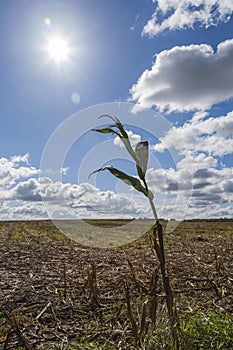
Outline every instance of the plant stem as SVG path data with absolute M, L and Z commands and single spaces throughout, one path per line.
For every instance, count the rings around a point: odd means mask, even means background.
M 152 199 L 149 196 L 148 199 L 156 222 L 156 226 L 153 226 L 153 235 L 152 240 L 154 251 L 158 258 L 159 259 L 162 278 L 163 286 L 166 297 L 166 302 L 168 313 L 172 328 L 172 333 L 175 344 L 175 349 L 179 349 L 179 340 L 176 332 L 176 328 L 178 324 L 177 320 L 177 316 L 174 307 L 174 299 L 172 289 L 171 289 L 169 276 L 167 272 L 166 266 L 166 262 L 164 249 L 163 236 L 163 227 L 159 222 L 158 217 L 154 203 Z M 149 191 L 145 178 L 144 177 L 143 181 L 145 188 Z
M 149 198 L 150 205 L 152 209 L 154 217 L 157 223 L 158 219 L 158 218 L 155 206 L 153 200 Z
M 158 218 L 155 206 L 153 201 L 149 196 L 148 199 L 150 203 L 151 208 L 153 212 L 154 217 L 157 223 L 158 219 Z M 148 192 L 149 190 L 147 183 L 145 179 L 145 176 L 142 180 L 145 187 Z

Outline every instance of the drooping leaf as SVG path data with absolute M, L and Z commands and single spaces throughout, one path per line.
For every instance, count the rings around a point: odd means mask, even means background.
M 133 186 L 136 190 L 143 193 L 146 197 L 153 196 L 153 194 L 149 191 L 141 184 L 140 180 L 132 176 L 130 176 L 121 171 L 116 168 L 112 166 L 108 166 L 101 168 L 94 171 L 89 175 L 89 177 L 91 176 L 95 173 L 106 170 L 110 171 L 113 175 L 128 185 L 129 185 Z
M 117 134 L 120 138 L 124 145 L 125 145 L 126 149 L 134 160 L 136 161 L 136 156 L 134 151 L 131 145 L 128 135 L 120 121 L 117 117 L 113 117 L 109 115 L 101 115 L 99 118 L 99 119 L 105 117 L 109 118 L 115 122 L 115 124 L 109 125 L 109 127 L 104 129 L 109 129 L 113 130 L 113 133 Z M 119 133 L 112 129 L 113 128 L 117 128 L 119 131 Z M 95 130 L 98 131 L 98 130 L 99 129 Z M 101 132 L 100 130 L 99 132 Z M 106 131 L 105 133 L 107 133 Z
M 120 132 L 121 134 L 121 140 L 124 144 L 126 148 L 126 149 L 135 161 L 136 161 L 136 158 L 135 153 L 131 145 L 128 135 L 123 126 L 118 118 L 115 118 L 116 122 L 116 126 Z
M 95 131 L 100 133 L 104 133 L 113 134 L 111 135 L 115 134 L 119 136 L 120 137 L 121 135 L 116 131 L 109 127 L 105 127 L 107 128 L 96 129 L 92 129 L 92 131 Z
M 112 115 L 104 114 L 102 116 L 101 114 L 98 118 L 98 119 L 105 118 L 105 117 L 109 118 L 115 122 L 116 124 L 116 118 L 111 116 Z
M 128 139 L 128 135 L 120 121 L 117 117 L 115 117 L 116 125 L 121 133 L 123 138 Z
M 140 179 L 144 179 L 146 173 L 148 161 L 148 141 L 138 142 L 135 148 L 136 162 L 137 171 L 140 178 Z
M 99 119 L 105 117 L 109 118 L 114 121 L 115 125 L 114 123 L 115 128 L 116 126 L 122 134 L 122 136 L 126 137 L 127 138 L 128 136 L 124 129 L 124 128 L 121 123 L 119 119 L 120 118 L 114 117 L 113 116 L 106 114 L 108 115 L 101 115 L 99 118 Z
M 123 137 L 121 137 L 121 139 L 125 146 L 128 152 L 135 161 L 136 161 L 136 156 L 134 151 L 132 147 L 129 139 L 127 135 L 127 138 Z

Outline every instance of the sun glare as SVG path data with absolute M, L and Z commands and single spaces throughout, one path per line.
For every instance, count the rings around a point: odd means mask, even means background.
M 60 63 L 69 59 L 69 55 L 71 50 L 66 40 L 60 36 L 57 36 L 50 38 L 48 41 L 47 51 L 50 59 L 55 61 L 58 63 Z

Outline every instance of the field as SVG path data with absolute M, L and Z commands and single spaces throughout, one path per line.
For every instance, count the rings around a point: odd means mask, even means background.
M 159 276 L 158 262 L 150 244 L 149 235 L 145 234 L 132 243 L 126 241 L 123 246 L 103 248 L 89 247 L 71 240 L 58 231 L 51 221 L 32 221 L 16 222 L 0 222 L 0 285 L 1 289 L 0 300 L 0 348 L 5 349 L 65 349 L 69 350 L 88 349 L 127 349 L 173 349 L 172 338 L 164 300 L 164 294 Z M 193 221 L 181 223 L 173 232 L 165 234 L 165 247 L 168 269 L 174 294 L 179 323 L 178 328 L 181 349 L 233 349 L 233 260 L 232 256 L 233 246 L 233 221 Z M 104 226 L 106 222 L 91 223 Z M 112 222 L 111 226 L 117 226 L 120 222 Z

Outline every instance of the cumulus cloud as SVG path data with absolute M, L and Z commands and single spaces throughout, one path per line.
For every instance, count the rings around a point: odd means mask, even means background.
M 44 206 L 42 202 L 38 203 L 32 202 L 16 201 L 15 200 L 13 204 L 11 201 L 4 201 L 0 207 L 0 220 L 31 220 L 35 219 L 39 220 L 48 219 L 48 217 L 45 211 Z
M 0 158 L 0 188 L 8 188 L 16 183 L 16 181 L 22 178 L 27 178 L 38 174 L 39 170 L 34 167 L 29 166 L 29 154 L 26 154 L 22 156 L 14 156 L 9 159 L 5 158 Z
M 215 209 L 215 216 L 221 206 L 227 204 L 232 206 L 233 198 L 233 185 L 232 181 L 233 173 L 233 168 L 224 168 L 218 169 L 216 160 L 204 154 L 200 154 L 191 156 L 188 162 L 186 157 L 178 163 L 176 169 L 171 168 L 167 169 L 149 169 L 147 175 L 147 180 L 152 191 L 157 194 L 164 193 L 165 203 L 164 207 L 165 213 L 171 205 L 169 198 L 173 198 L 173 213 L 177 213 L 180 212 L 180 218 L 182 214 L 181 208 L 186 204 L 186 210 L 182 215 L 187 215 L 192 212 L 191 217 L 211 217 L 209 210 L 211 207 L 211 213 Z M 206 212 L 199 213 L 199 208 L 205 208 Z M 192 208 L 191 212 L 188 207 Z M 232 214 L 228 213 L 228 217 Z
M 165 136 L 160 138 L 160 142 L 151 148 L 157 151 L 162 152 L 168 149 L 175 149 L 185 157 L 176 164 L 176 169 L 161 170 L 152 171 L 148 174 L 152 185 L 157 191 L 162 187 L 162 190 L 172 194 L 180 193 L 185 197 L 191 193 L 189 212 L 198 217 L 217 217 L 221 212 L 223 216 L 231 217 L 233 210 L 227 211 L 233 202 L 232 182 L 233 174 L 233 168 L 229 166 L 227 167 L 221 162 L 224 156 L 232 155 L 233 151 L 233 111 L 224 116 L 214 117 L 209 117 L 205 114 L 198 117 L 196 115 L 189 121 L 185 122 L 183 126 L 170 129 Z M 205 208 L 205 213 L 200 212 L 200 208 Z M 163 177 L 163 183 L 160 182 Z M 222 207 L 226 208 L 221 211 Z
M 75 184 L 69 183 L 63 183 L 60 181 L 54 181 L 49 177 L 38 178 L 34 176 L 39 174 L 39 170 L 29 165 L 29 154 L 22 156 L 14 156 L 9 159 L 0 157 L 0 219 L 41 219 L 49 217 L 52 218 L 75 218 L 108 216 L 113 217 L 133 217 L 139 215 L 144 210 L 144 206 L 141 201 L 133 201 L 131 197 L 132 193 L 122 193 L 118 194 L 113 191 L 103 191 L 88 183 Z M 129 134 L 133 142 L 137 142 L 140 138 L 139 135 L 134 135 L 131 131 Z M 62 173 L 66 172 L 66 169 L 62 169 Z
M 184 196 L 188 197 L 192 195 L 193 187 L 196 182 L 195 178 L 198 178 L 198 172 L 204 172 L 208 169 L 214 169 L 217 165 L 217 161 L 213 157 L 207 156 L 204 154 L 199 154 L 197 155 L 188 155 L 178 162 L 175 169 L 171 167 L 168 169 L 159 168 L 161 169 L 149 169 L 147 173 L 147 179 L 150 187 L 156 192 L 176 193 L 181 192 Z
M 73 184 L 52 181 L 50 177 L 43 177 L 39 179 L 32 177 L 26 178 L 18 178 L 15 183 L 7 188 L 1 188 L 0 219 L 16 219 L 20 220 L 49 218 L 56 219 L 74 219 L 103 217 L 107 218 L 138 217 L 152 216 L 146 198 L 127 187 L 127 192 L 102 191 L 89 183 Z M 159 215 L 166 218 L 173 217 L 180 219 L 192 217 L 203 217 L 203 208 L 205 208 L 206 217 L 222 216 L 219 214 L 224 212 L 224 216 L 230 216 L 232 212 L 231 208 L 233 200 L 233 168 L 219 167 L 219 163 L 215 156 L 199 151 L 188 150 L 184 155 L 183 159 L 179 160 L 175 168 L 148 169 L 147 178 L 150 189 L 154 192 L 156 205 Z M 220 119 L 212 118 L 201 121 L 210 123 L 205 127 L 200 125 L 200 132 L 209 128 L 211 137 L 219 124 L 219 135 L 227 138 L 230 134 L 230 114 Z M 16 168 L 20 168 L 21 157 L 3 161 L 6 163 L 13 162 Z M 191 128 L 189 132 L 193 132 L 192 128 L 195 120 L 183 127 Z M 25 167 L 34 174 L 29 163 Z M 173 136 L 170 135 L 166 142 L 171 142 Z M 28 172 L 24 169 L 21 173 L 25 174 Z M 180 152 L 184 152 L 181 147 Z
M 131 143 L 132 147 L 136 146 L 137 143 L 141 141 L 141 136 L 132 132 L 131 130 L 128 131 L 126 130 L 128 136 Z M 124 148 L 124 144 L 123 143 L 119 137 L 120 136 L 116 136 L 114 139 L 114 145 L 118 146 L 122 148 Z
M 211 46 L 207 44 L 183 46 L 176 46 L 169 50 L 164 50 L 157 55 L 151 69 L 146 69 L 132 87 L 130 91 L 131 95 L 131 100 L 136 102 L 134 109 L 135 112 L 142 109 L 155 106 L 161 111 L 165 111 L 169 112 L 176 111 L 201 111 L 209 109 L 215 104 L 224 101 L 233 97 L 233 39 L 220 42 L 215 53 Z
M 48 178 L 44 178 L 38 179 L 32 178 L 21 182 L 20 182 L 7 192 L 7 196 L 5 199 L 22 203 L 21 206 L 26 208 L 26 213 L 28 210 L 28 202 L 36 208 L 37 207 L 41 208 L 42 200 L 51 219 L 52 218 L 78 218 L 103 215 L 114 217 L 125 215 L 130 217 L 135 216 L 143 210 L 143 205 L 137 202 L 131 201 L 129 195 L 125 194 L 118 194 L 112 191 L 102 191 L 99 189 L 88 183 L 82 183 L 78 185 L 69 183 L 63 183 L 59 181 L 55 182 Z M 44 209 L 43 216 L 45 216 L 45 207 Z
M 198 120 L 194 119 L 185 123 L 183 126 L 170 129 L 164 137 L 160 138 L 160 142 L 152 147 L 156 151 L 162 152 L 166 149 L 175 148 L 182 153 L 189 152 L 195 153 L 199 152 L 203 152 L 216 157 L 223 157 L 221 156 L 232 154 L 233 146 L 233 110 L 226 115 L 227 116 L 212 117 L 202 120 Z
M 159 34 L 165 30 L 181 30 L 187 28 L 192 28 L 196 25 L 202 26 L 206 28 L 210 26 L 216 26 L 220 23 L 229 21 L 233 12 L 233 4 L 232 0 L 156 0 L 156 9 L 152 16 L 152 18 L 148 21 L 143 30 L 143 34 L 146 34 L 152 37 Z
M 21 199 L 27 201 L 41 201 L 40 189 L 39 188 L 37 179 L 32 178 L 28 180 L 27 181 L 21 182 L 14 187 L 11 191 L 9 191 L 10 196 L 14 198 L 15 199 Z

